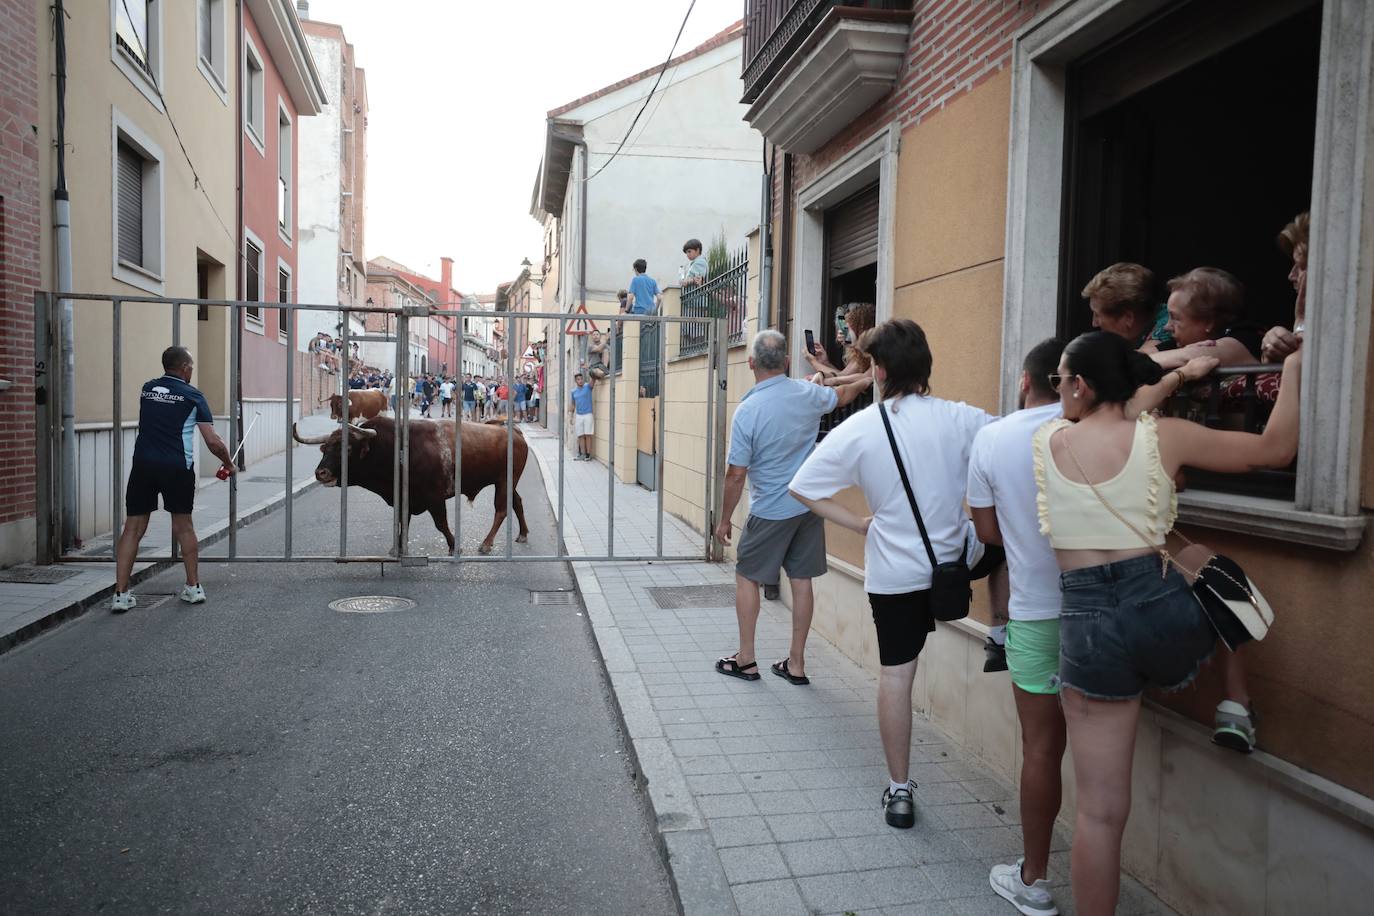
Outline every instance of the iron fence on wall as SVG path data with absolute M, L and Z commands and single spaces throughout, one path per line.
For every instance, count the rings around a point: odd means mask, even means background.
M 703 283 L 683 288 L 681 292 L 681 314 L 685 317 L 711 319 L 724 315 L 727 321 L 727 334 L 730 345 L 743 342 L 747 297 L 748 275 L 748 251 L 746 246 L 734 253 L 718 270 L 711 273 Z M 679 356 L 689 356 L 706 352 L 709 333 L 709 320 L 681 323 L 680 328 Z
M 624 340 L 625 322 L 618 322 L 615 324 L 614 341 L 614 347 L 613 370 L 614 374 L 618 375 L 622 373 L 624 368 Z
M 659 356 L 662 337 L 662 324 L 645 322 L 640 324 L 639 351 L 639 397 L 645 398 L 658 396 L 660 383 L 659 372 Z

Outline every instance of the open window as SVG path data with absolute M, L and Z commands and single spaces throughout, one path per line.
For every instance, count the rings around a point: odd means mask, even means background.
M 1274 243 L 1279 230 L 1311 202 L 1321 25 L 1320 4 L 1196 2 L 1176 5 L 1078 60 L 1067 72 L 1065 175 L 1058 330 L 1069 337 L 1091 329 L 1091 314 L 1079 291 L 1098 270 L 1120 260 L 1149 266 L 1161 283 L 1198 266 L 1221 267 L 1238 277 L 1246 289 L 1244 322 L 1260 334 L 1273 325 L 1293 326 L 1295 293 L 1287 278 L 1291 263 Z M 1255 372 L 1244 382 L 1213 382 L 1170 406 L 1170 411 L 1210 425 L 1261 431 L 1272 404 L 1256 394 Z M 1291 470 L 1243 475 L 1188 474 L 1188 487 L 1293 500 L 1296 474 Z

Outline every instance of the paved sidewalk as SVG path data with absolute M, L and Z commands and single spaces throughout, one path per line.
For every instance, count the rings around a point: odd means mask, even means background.
M 794 687 L 766 672 L 768 663 L 787 654 L 790 622 L 785 605 L 765 601 L 757 641 L 764 678 L 746 683 L 714 673 L 713 660 L 734 650 L 738 633 L 729 589 L 715 596 L 716 606 L 663 610 L 647 589 L 654 587 L 733 585 L 732 567 L 697 562 L 572 564 L 643 773 L 685 913 L 799 914 L 872 913 L 937 915 L 1016 913 L 987 885 L 990 865 L 1020 856 L 1019 808 L 1013 788 L 961 753 L 925 718 L 915 717 L 911 775 L 917 782 L 918 825 L 904 832 L 885 826 L 879 801 L 887 780 L 875 719 L 876 679 L 813 633 L 808 648 L 809 687 Z M 568 462 L 565 468 L 565 539 L 572 554 L 598 552 L 605 538 L 606 467 L 598 463 Z M 654 552 L 656 496 L 640 487 L 616 483 L 617 552 Z M 524 427 L 552 495 L 557 469 L 557 439 L 543 429 Z M 1124 877 L 1120 914 L 1171 912 L 1137 883 Z M 1059 836 L 1050 865 L 1060 912 L 1073 913 L 1067 878 L 1067 842 Z M 702 537 L 671 516 L 664 524 L 666 554 L 700 551 Z

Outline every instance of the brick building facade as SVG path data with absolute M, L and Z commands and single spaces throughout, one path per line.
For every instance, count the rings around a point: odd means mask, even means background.
M 22 0 L 2 0 L 0 11 L 0 81 L 5 87 L 0 113 L 0 386 L 0 396 L 0 567 L 33 558 L 34 550 L 35 476 L 33 293 L 41 284 L 40 237 L 41 208 L 37 137 L 38 111 L 37 21 L 35 4 Z

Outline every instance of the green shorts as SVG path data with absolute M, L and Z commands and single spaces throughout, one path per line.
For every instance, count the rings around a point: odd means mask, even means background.
M 1060 619 L 1029 621 L 1011 620 L 1006 626 L 1006 658 L 1012 681 L 1015 686 L 1029 693 L 1054 695 L 1059 693 Z

